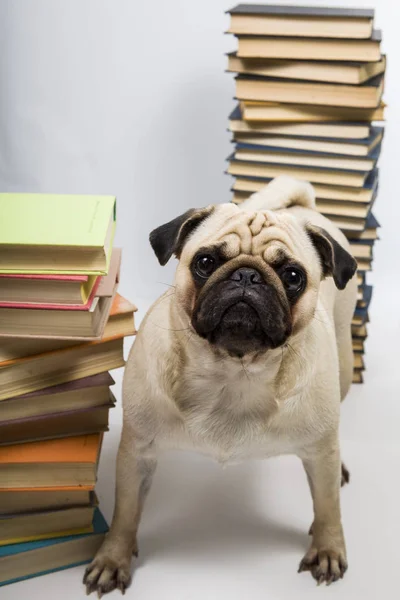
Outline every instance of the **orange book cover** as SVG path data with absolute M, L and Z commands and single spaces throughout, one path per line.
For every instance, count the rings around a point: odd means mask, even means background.
M 137 307 L 132 303 L 117 293 L 113 301 L 110 313 L 110 317 L 131 312 L 137 312 Z
M 78 344 L 71 346 L 64 347 L 37 354 L 22 357 L 14 358 L 0 362 L 0 368 L 6 367 L 27 361 L 33 358 L 37 358 L 39 356 L 43 356 L 56 353 L 68 352 L 75 349 L 79 346 L 97 345 L 124 336 L 113 336 L 111 337 L 105 337 L 98 341 L 86 342 L 82 344 Z M 110 317 L 137 311 L 137 307 L 126 299 L 117 293 L 113 301 L 110 313 Z
M 102 439 L 102 434 L 92 434 L 90 435 L 80 436 L 35 442 L 31 442 L 23 444 L 17 444 L 0 447 L 0 465 L 13 464 L 40 463 L 97 463 L 98 457 L 100 452 Z

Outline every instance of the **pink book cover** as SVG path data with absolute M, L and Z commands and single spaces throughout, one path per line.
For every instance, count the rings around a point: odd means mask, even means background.
M 77 305 L 69 304 L 57 304 L 35 303 L 18 303 L 0 302 L 0 308 L 14 308 L 29 309 L 36 310 L 34 309 L 51 310 L 69 310 L 88 311 L 90 308 L 100 284 L 102 277 L 97 277 L 97 279 L 90 295 L 86 303 Z M 44 277 L 49 279 L 54 277 L 48 277 Z
M 92 303 L 96 296 L 103 297 L 112 295 L 115 288 L 115 284 L 119 282 L 119 278 L 121 259 L 121 249 L 114 249 L 111 260 L 108 275 L 101 277 L 97 277 L 95 284 L 86 304 L 82 305 L 34 303 L 16 303 L 0 302 L 0 308 L 18 308 L 25 309 L 58 310 L 89 311 Z M 85 281 L 88 276 L 54 275 L 15 275 L 19 277 L 51 279 L 58 279 L 78 281 Z
M 49 280 L 72 281 L 80 282 L 85 283 L 88 279 L 88 275 L 72 275 L 50 274 L 0 274 L 0 278 L 9 278 L 43 280 Z

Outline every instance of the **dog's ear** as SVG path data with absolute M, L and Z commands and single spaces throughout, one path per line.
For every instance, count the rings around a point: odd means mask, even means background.
M 150 234 L 150 243 L 155 253 L 160 264 L 164 266 L 174 253 L 179 259 L 183 247 L 188 237 L 201 222 L 209 216 L 214 210 L 213 206 L 200 209 L 190 209 L 183 214 L 177 217 L 171 221 L 153 230 Z
M 342 247 L 325 229 L 313 225 L 307 224 L 306 230 L 314 245 L 320 257 L 324 276 L 332 276 L 336 286 L 339 290 L 343 290 L 349 281 L 353 276 L 357 269 L 357 263 L 353 256 Z

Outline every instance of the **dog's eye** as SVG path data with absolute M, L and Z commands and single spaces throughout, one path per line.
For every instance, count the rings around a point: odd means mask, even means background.
M 281 278 L 286 290 L 290 294 L 296 294 L 303 290 L 305 279 L 303 273 L 297 269 L 292 267 L 288 267 L 282 272 Z
M 210 255 L 201 255 L 196 259 L 194 267 L 197 274 L 198 275 L 203 278 L 208 278 L 214 271 L 216 266 L 216 262 L 214 258 Z

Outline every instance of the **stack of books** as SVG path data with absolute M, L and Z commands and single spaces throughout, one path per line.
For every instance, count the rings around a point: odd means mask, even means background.
M 122 251 L 113 247 L 116 218 L 116 199 L 108 196 L 70 196 L 15 194 L 0 194 L 0 568 L 0 585 L 90 561 L 99 547 L 107 530 L 107 525 L 98 507 L 98 501 L 94 490 L 103 436 L 108 427 L 109 410 L 114 406 L 115 399 L 110 387 L 115 383 L 108 371 L 124 365 L 123 339 L 135 333 L 134 318 L 135 306 L 117 294 Z
M 235 177 L 233 185 L 233 201 L 239 203 L 264 186 L 274 177 L 285 174 L 311 182 L 315 187 L 317 208 L 343 231 L 349 240 L 358 265 L 358 302 L 353 321 L 354 382 L 362 383 L 364 366 L 364 344 L 367 334 L 368 309 L 373 289 L 366 284 L 366 274 L 372 267 L 373 245 L 378 236 L 379 224 L 371 212 L 378 190 L 378 163 L 384 131 L 383 125 L 385 106 L 382 97 L 386 64 L 386 57 L 380 53 L 381 32 L 374 28 L 374 10 L 241 4 L 230 10 L 230 32 L 238 38 L 237 51 L 228 55 L 228 71 L 235 74 L 237 105 L 230 116 L 229 126 L 236 149 L 229 158 L 227 172 Z

